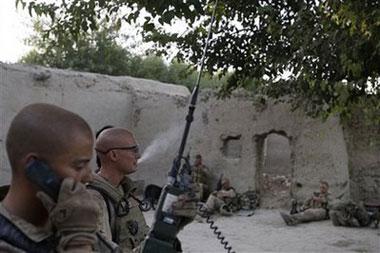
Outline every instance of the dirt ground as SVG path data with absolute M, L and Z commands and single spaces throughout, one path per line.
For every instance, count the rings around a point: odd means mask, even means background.
M 247 211 L 235 214 L 233 217 L 223 217 L 219 216 L 215 217 L 216 224 L 229 242 L 234 252 L 324 252 L 380 252 L 380 229 L 368 228 L 358 228 L 334 227 L 329 220 L 298 225 L 294 227 L 286 226 L 279 214 L 279 210 L 262 210 L 258 209 L 253 216 L 247 217 Z M 186 227 L 179 235 L 183 248 L 184 252 L 199 253 L 226 252 L 218 241 L 206 222 L 195 221 Z M 145 213 L 149 226 L 153 216 L 153 211 Z

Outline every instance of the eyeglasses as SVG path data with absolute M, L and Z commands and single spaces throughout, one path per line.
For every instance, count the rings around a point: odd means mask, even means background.
M 107 150 L 103 151 L 95 148 L 96 151 L 101 153 L 106 154 L 111 151 L 114 150 L 129 150 L 135 153 L 136 154 L 140 153 L 139 152 L 139 148 L 138 145 L 134 145 L 132 146 L 120 147 L 116 147 L 110 148 Z

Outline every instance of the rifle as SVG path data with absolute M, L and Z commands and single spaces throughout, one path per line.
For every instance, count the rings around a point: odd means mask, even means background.
M 219 178 L 218 183 L 217 181 L 216 191 L 218 191 L 222 189 L 222 181 L 224 174 L 222 173 Z
M 180 225 L 184 218 L 180 217 L 174 215 L 171 209 L 172 204 L 177 200 L 180 195 L 187 193 L 193 194 L 189 180 L 186 179 L 187 173 L 185 169 L 180 170 L 183 159 L 185 162 L 185 168 L 189 166 L 188 161 L 183 156 L 194 113 L 198 96 L 200 81 L 203 69 L 209 41 L 211 37 L 211 30 L 215 17 L 215 13 L 218 0 L 216 0 L 209 27 L 206 43 L 204 47 L 200 68 L 195 85 L 192 92 L 187 116 L 186 117 L 186 123 L 178 153 L 173 162 L 171 169 L 168 174 L 168 182 L 163 188 L 155 215 L 155 219 L 151 229 L 146 240 L 145 240 L 142 248 L 144 253 L 158 252 L 159 253 L 167 253 L 176 252 L 174 245 L 177 239 L 177 235 L 180 229 Z

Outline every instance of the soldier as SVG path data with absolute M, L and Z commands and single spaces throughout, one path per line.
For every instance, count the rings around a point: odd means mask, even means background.
M 236 192 L 234 188 L 230 186 L 230 182 L 229 179 L 224 177 L 221 181 L 221 189 L 210 194 L 207 200 L 206 205 L 207 210 L 209 213 L 213 213 L 217 211 L 222 215 L 225 216 L 230 216 L 232 215 L 232 211 L 230 207 L 229 206 L 232 202 L 236 196 Z
M 280 212 L 281 215 L 286 224 L 290 226 L 305 222 L 318 221 L 328 219 L 328 213 L 327 206 L 330 199 L 330 195 L 328 191 L 329 187 L 328 183 L 325 181 L 320 181 L 320 192 L 314 192 L 312 197 L 309 198 L 301 208 L 300 212 L 292 214 L 288 214 L 283 212 Z
M 126 129 L 114 127 L 103 131 L 98 137 L 96 141 L 95 149 L 99 157 L 101 166 L 97 175 L 94 175 L 94 179 L 88 186 L 92 195 L 93 195 L 101 207 L 101 216 L 98 222 L 99 232 L 107 238 L 118 244 L 124 252 L 129 252 L 136 251 L 147 235 L 149 229 L 139 207 L 139 200 L 133 195 L 136 188 L 135 183 L 127 176 L 136 172 L 137 166 L 137 162 L 140 157 L 138 146 L 132 133 Z M 195 209 L 193 213 L 195 217 Z
M 199 191 L 201 201 L 203 201 L 207 199 L 209 194 L 209 187 L 210 173 L 208 167 L 203 164 L 202 157 L 199 153 L 195 156 L 195 160 L 191 170 L 191 174 L 193 182 L 197 187 Z
M 12 172 L 11 184 L 8 192 L 0 206 L 0 252 L 91 252 L 95 247 L 97 241 L 95 233 L 98 216 L 97 205 L 82 183 L 91 179 L 89 164 L 92 156 L 93 140 L 91 129 L 81 117 L 73 113 L 53 105 L 45 104 L 32 104 L 22 109 L 12 121 L 6 137 L 6 148 Z M 45 193 L 51 188 L 43 188 L 42 183 L 38 183 L 27 175 L 27 168 L 38 160 L 40 164 L 46 164 L 48 169 L 63 182 L 57 186 L 59 190 L 56 201 Z M 45 174 L 39 174 L 39 178 L 44 179 Z M 41 167 L 37 167 L 37 171 L 43 171 Z
M 378 219 L 378 210 L 371 213 L 367 211 L 362 202 L 356 204 L 353 200 L 344 201 L 340 200 L 336 200 L 330 205 L 330 209 L 329 214 L 331 219 L 334 226 L 362 227 L 369 226 L 376 219 Z

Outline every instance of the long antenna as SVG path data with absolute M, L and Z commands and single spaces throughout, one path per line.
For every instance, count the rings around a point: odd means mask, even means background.
M 188 136 L 191 124 L 193 120 L 193 116 L 196 105 L 197 100 L 199 91 L 199 87 L 204 65 L 205 60 L 209 43 L 212 33 L 212 26 L 215 19 L 216 8 L 219 0 L 216 0 L 214 6 L 209 27 L 205 47 L 204 45 L 203 54 L 201 60 L 200 70 L 199 70 L 196 82 L 193 89 L 191 96 L 188 113 L 186 117 L 186 123 L 182 138 L 181 144 L 176 158 L 174 159 L 172 168 L 169 173 L 169 180 L 168 178 L 169 184 L 173 185 L 177 183 L 177 176 L 181 163 L 181 159 L 182 159 Z

